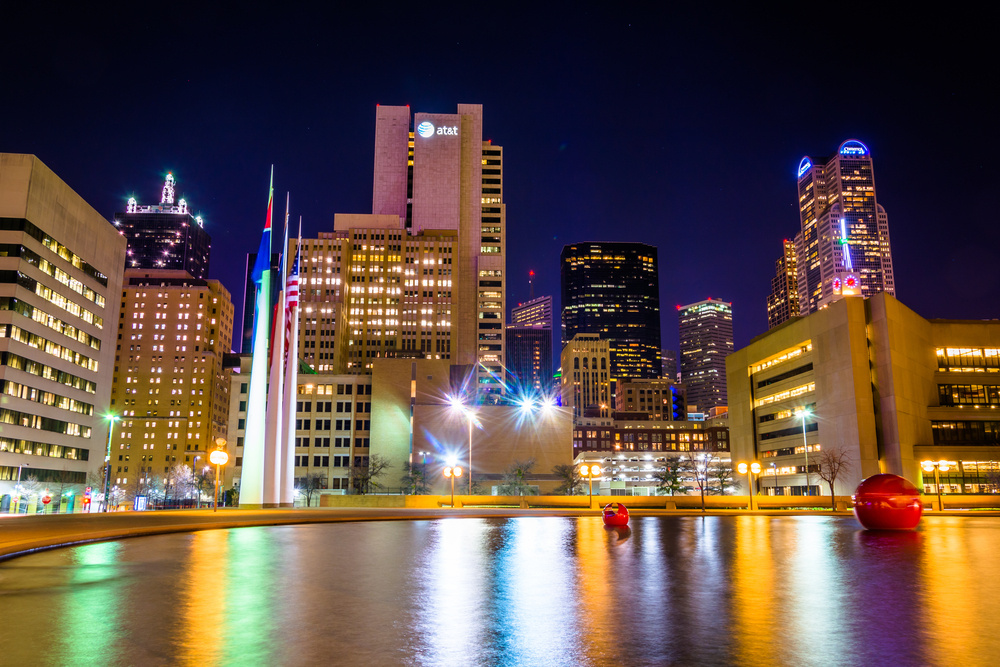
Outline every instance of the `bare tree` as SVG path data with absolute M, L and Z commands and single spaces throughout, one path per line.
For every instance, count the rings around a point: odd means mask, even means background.
M 715 459 L 708 467 L 708 475 L 710 485 L 713 481 L 716 487 L 708 489 L 709 493 L 717 495 L 723 495 L 736 486 L 733 477 L 733 469 L 731 463 L 723 461 L 719 459 Z M 751 488 L 750 493 L 754 493 Z
M 555 495 L 579 495 L 584 494 L 586 490 L 582 483 L 582 479 L 578 467 L 570 464 L 560 464 L 552 467 L 552 472 L 559 478 L 560 484 L 555 490 Z
M 305 477 L 300 479 L 297 489 L 306 496 L 306 506 L 311 508 L 313 496 L 317 494 L 319 490 L 327 488 L 327 478 L 325 474 L 318 472 L 310 472 Z
M 838 476 L 852 469 L 852 463 L 846 450 L 840 447 L 827 448 L 823 447 L 816 457 L 817 474 L 830 486 L 832 510 L 836 511 L 835 482 Z
M 362 495 L 380 490 L 382 486 L 379 479 L 391 465 L 390 459 L 382 455 L 377 454 L 367 457 L 367 465 L 363 458 L 360 465 L 351 466 L 350 473 L 352 486 L 356 493 Z

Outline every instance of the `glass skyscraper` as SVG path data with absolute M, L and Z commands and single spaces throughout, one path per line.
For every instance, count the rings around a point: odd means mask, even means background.
M 882 292 L 895 295 L 887 216 L 882 206 L 878 204 L 874 184 L 873 167 L 869 148 L 853 138 L 842 143 L 834 155 L 822 158 L 803 157 L 798 168 L 798 189 L 801 230 L 795 239 L 799 314 L 805 315 L 815 311 L 844 296 L 859 295 L 866 297 Z
M 657 247 L 639 243 L 579 243 L 565 246 L 561 255 L 561 281 L 563 346 L 579 333 L 596 334 L 610 342 L 611 378 L 616 379 L 643 378 L 660 378 L 662 373 L 657 256 Z
M 708 412 L 711 408 L 727 406 L 726 366 L 725 357 L 733 352 L 732 303 L 711 299 L 679 307 L 678 312 L 679 320 L 681 370 L 681 380 L 687 390 L 687 402 L 702 412 Z

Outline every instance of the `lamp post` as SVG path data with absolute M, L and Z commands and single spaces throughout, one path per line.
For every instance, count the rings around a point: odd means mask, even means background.
M 926 472 L 934 472 L 938 503 L 938 511 L 943 511 L 943 505 L 940 481 L 939 476 L 939 472 L 948 472 L 951 466 L 950 462 L 945 460 L 935 461 L 928 460 L 921 462 L 922 469 Z
M 748 493 L 749 501 L 748 510 L 753 512 L 753 497 L 754 493 L 753 484 L 753 475 L 760 475 L 761 469 L 760 463 L 754 462 L 748 464 L 744 462 L 740 462 L 737 467 L 739 474 L 746 474 L 748 479 Z
M 592 507 L 592 481 L 595 476 L 600 477 L 602 470 L 600 466 L 596 464 L 591 465 L 583 464 L 579 470 L 581 476 L 588 478 L 589 486 L 589 506 Z
M 772 462 L 770 465 L 772 471 L 773 481 L 773 488 L 772 495 L 777 495 L 777 481 L 776 464 Z
M 702 513 L 706 513 L 705 498 L 705 487 L 707 483 L 708 475 L 708 466 L 712 456 L 705 454 L 701 454 L 696 457 L 696 478 L 699 484 L 701 495 Z
M 111 448 L 112 436 L 114 425 L 120 418 L 116 415 L 105 415 L 110 422 L 106 449 L 105 470 L 104 498 L 105 498 L 103 511 L 108 513 L 108 507 L 110 503 L 110 485 L 111 463 Z
M 201 487 L 198 480 L 197 466 L 197 462 L 200 457 L 200 454 L 195 454 L 192 464 L 192 481 L 195 487 L 196 495 L 196 508 L 200 510 L 201 492 Z
M 460 477 L 463 472 L 462 468 L 456 465 L 457 466 L 449 466 L 444 469 L 444 475 L 446 478 L 450 478 L 451 484 L 451 507 L 454 508 L 454 492 L 455 478 Z
M 469 476 L 469 495 L 472 495 L 472 477 L 471 473 L 472 463 L 472 454 L 473 422 L 475 415 L 474 411 L 463 403 L 458 397 L 452 397 L 451 402 L 452 408 L 461 412 L 466 419 L 468 424 L 468 465 L 470 473 Z
M 796 410 L 794 414 L 802 419 L 802 424 L 803 442 L 805 458 L 806 487 L 806 491 L 805 495 L 811 495 L 811 489 L 809 468 L 808 455 L 808 450 L 806 430 L 806 418 L 811 415 L 811 411 L 803 407 Z
M 209 456 L 210 462 L 216 466 L 215 485 L 214 495 L 213 512 L 217 512 L 218 507 L 219 489 L 221 471 L 221 467 L 228 462 L 228 454 L 221 448 L 211 452 Z

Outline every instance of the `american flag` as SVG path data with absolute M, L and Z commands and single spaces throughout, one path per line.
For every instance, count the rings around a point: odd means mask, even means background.
M 295 315 L 295 310 L 298 306 L 299 294 L 299 277 L 300 249 L 301 239 L 296 250 L 295 259 L 287 278 L 285 293 L 285 344 L 284 355 L 285 363 L 288 364 L 288 355 Z

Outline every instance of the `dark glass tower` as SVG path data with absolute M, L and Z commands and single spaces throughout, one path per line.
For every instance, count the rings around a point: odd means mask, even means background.
M 680 341 L 681 380 L 687 390 L 688 405 L 695 405 L 699 411 L 706 412 L 715 407 L 727 406 L 726 364 L 725 357 L 733 352 L 732 304 L 716 299 L 709 299 L 678 308 Z
M 657 256 L 656 247 L 640 243 L 579 243 L 564 247 L 561 257 L 561 278 L 563 346 L 578 333 L 596 334 L 610 342 L 611 377 L 617 379 L 662 377 Z
M 184 270 L 197 279 L 206 279 L 208 274 L 211 238 L 204 229 L 201 216 L 192 215 L 185 200 L 181 198 L 175 200 L 175 183 L 172 174 L 168 173 L 165 180 L 159 205 L 139 206 L 135 198 L 130 198 L 125 211 L 116 213 L 114 217 L 114 224 L 127 239 L 128 245 L 125 268 L 164 269 Z

